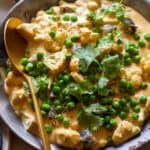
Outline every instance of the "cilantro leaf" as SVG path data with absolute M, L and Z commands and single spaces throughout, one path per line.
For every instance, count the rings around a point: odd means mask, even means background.
M 99 54 L 99 49 L 94 47 L 95 46 L 93 46 L 89 44 L 89 45 L 86 46 L 81 48 L 76 49 L 74 53 L 74 56 L 80 59 L 80 68 L 81 72 L 85 73 L 88 69 L 88 68 L 90 65 Z
M 67 94 L 72 96 L 78 99 L 79 100 L 83 99 L 81 98 L 83 94 L 91 94 L 89 95 L 93 94 L 93 88 L 92 90 L 93 86 L 89 81 L 85 81 L 83 82 L 79 83 L 81 84 L 77 83 L 79 84 L 75 83 L 71 83 L 66 86 L 63 91 L 65 91 Z
M 110 89 L 107 87 L 108 85 L 109 80 L 107 78 L 103 77 L 101 77 L 98 82 L 98 86 L 97 84 L 98 90 L 98 94 L 102 96 L 108 96 L 110 92 Z
M 107 57 L 102 60 L 102 68 L 105 76 L 111 79 L 113 79 L 117 77 L 119 75 L 121 66 L 121 62 L 118 54 L 115 55 Z
M 70 95 L 78 99 L 79 101 L 81 98 L 82 90 L 79 85 L 80 84 L 73 83 L 71 83 L 67 85 L 65 89 L 64 87 L 63 93 L 67 93 L 65 94 Z
M 94 24 L 101 24 L 103 21 L 103 17 L 104 17 L 102 13 L 100 13 L 97 11 L 91 11 L 87 14 L 87 18 L 93 21 Z
M 125 15 L 125 10 L 123 4 L 119 2 L 113 2 L 109 5 L 106 5 L 102 7 L 102 13 L 103 11 L 104 15 L 111 14 L 112 14 L 112 13 L 116 15 L 117 19 L 122 22 L 124 21 Z
M 97 49 L 100 49 L 111 48 L 113 44 L 113 34 L 112 33 L 108 33 L 108 34 L 99 39 L 97 47 L 99 48 Z
M 92 104 L 88 107 L 83 106 L 80 112 L 79 113 L 78 118 L 80 125 L 87 129 L 94 131 L 96 130 L 103 125 L 104 121 L 102 117 L 98 117 L 100 116 L 94 114 L 94 113 L 101 114 L 106 111 L 107 111 L 105 107 L 100 105 L 101 104 L 96 103 L 94 104 Z
M 40 76 L 42 77 L 32 78 L 32 82 L 34 89 L 34 91 L 41 100 L 45 100 L 47 97 L 47 93 L 48 87 L 50 80 L 50 78 L 49 80 L 47 76 Z
M 93 103 L 95 104 L 91 104 L 88 108 L 90 112 L 96 115 L 101 115 L 105 113 L 106 111 L 107 113 L 107 108 L 103 106 L 98 103 Z

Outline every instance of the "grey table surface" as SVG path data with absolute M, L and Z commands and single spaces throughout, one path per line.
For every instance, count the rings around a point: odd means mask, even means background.
M 14 134 L 10 131 L 10 150 L 31 150 L 35 149 L 31 147 L 30 146 L 20 139 Z M 0 0 L 0 25 L 1 23 L 3 20 L 3 19 L 8 11 L 15 2 L 14 0 Z M 145 144 L 143 147 L 142 147 L 138 150 L 150 150 L 150 143 Z M 3 146 L 5 146 L 4 144 Z

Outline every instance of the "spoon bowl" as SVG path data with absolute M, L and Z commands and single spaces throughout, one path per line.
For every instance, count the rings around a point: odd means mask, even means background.
M 13 64 L 18 71 L 21 72 L 22 72 L 22 67 L 20 63 L 21 58 L 25 56 L 25 51 L 27 44 L 27 43 L 17 32 L 16 27 L 24 22 L 20 19 L 14 17 L 9 19 L 8 19 L 5 26 L 4 32 L 5 46 L 8 56 L 13 63 Z
M 41 138 L 43 143 L 43 149 L 46 150 L 50 150 L 50 148 L 47 139 L 46 134 L 43 127 L 43 122 L 37 98 L 36 98 L 34 90 L 32 83 L 32 81 L 31 77 L 26 74 L 23 70 L 23 68 L 20 62 L 21 58 L 23 58 L 25 55 L 25 50 L 27 46 L 27 42 L 19 35 L 16 29 L 18 26 L 19 25 L 23 23 L 24 22 L 20 19 L 15 17 L 9 18 L 5 25 L 4 30 L 4 42 L 6 50 L 6 51 L 11 62 L 21 75 L 25 78 L 28 83 L 30 89 L 33 102 L 35 110 L 37 120 L 40 133 Z

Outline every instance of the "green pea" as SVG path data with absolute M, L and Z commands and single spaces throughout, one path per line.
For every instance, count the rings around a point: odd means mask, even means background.
M 32 71 L 34 67 L 34 65 L 33 64 L 29 62 L 25 67 L 25 70 L 28 72 Z
M 134 120 L 138 120 L 139 116 L 139 114 L 137 113 L 133 113 L 132 116 L 133 121 Z
M 57 113 L 61 113 L 62 111 L 62 106 L 61 105 L 57 105 L 56 108 L 55 108 Z
M 56 22 L 57 21 L 59 20 L 59 17 L 57 16 L 52 16 L 52 20 Z
M 70 75 L 64 75 L 62 78 L 62 80 L 66 83 L 68 83 L 70 80 Z
M 63 18 L 64 21 L 70 21 L 70 16 L 68 15 L 64 15 Z
M 55 100 L 54 103 L 55 106 L 60 105 L 60 101 L 59 100 Z
M 75 103 L 73 102 L 68 102 L 67 105 L 66 105 L 69 110 L 73 109 L 75 107 Z
M 43 67 L 45 67 L 43 62 L 39 61 L 41 62 L 37 62 L 36 66 L 38 70 L 39 69 L 43 69 Z
M 136 55 L 133 59 L 134 59 L 135 63 L 139 63 L 141 59 L 141 56 L 140 55 Z
M 28 63 L 29 62 L 27 58 L 22 58 L 21 61 L 20 61 L 23 66 L 26 66 Z
M 45 124 L 44 128 L 45 126 L 45 130 L 48 134 L 52 133 L 53 127 L 49 124 Z
M 133 55 L 137 55 L 138 54 L 138 50 L 136 45 L 132 43 L 131 43 L 127 45 L 127 49 L 126 50 L 129 54 Z
M 50 38 L 55 38 L 56 36 L 56 32 L 54 31 L 52 31 L 48 34 L 52 37 Z
M 107 124 L 106 127 L 107 130 L 112 131 L 113 130 L 113 126 L 111 124 Z
M 114 116 L 117 114 L 117 111 L 113 108 L 111 108 L 110 113 L 113 117 Z
M 139 111 L 140 113 L 140 106 L 138 105 L 133 108 L 134 112 L 138 113 Z
M 144 38 L 148 41 L 150 41 L 150 33 L 146 33 L 144 36 Z
M 59 80 L 61 80 L 63 76 L 63 74 L 59 74 L 58 77 Z
M 71 16 L 71 21 L 73 22 L 77 22 L 78 21 L 78 17 L 74 15 L 75 16 Z
M 118 101 L 114 101 L 112 104 L 113 108 L 118 109 L 120 108 L 120 105 Z
M 124 55 L 124 58 L 126 58 L 130 57 L 130 54 L 126 52 Z
M 120 99 L 119 103 L 121 104 L 119 105 L 125 106 L 127 104 L 127 100 L 125 98 L 121 98 L 123 99 Z
M 45 103 L 44 102 L 41 106 L 41 110 L 45 111 L 49 111 L 51 106 L 49 104 Z
M 68 118 L 64 118 L 63 121 L 63 123 L 64 127 L 68 127 L 70 123 Z
M 54 94 L 58 94 L 60 92 L 61 88 L 59 86 L 55 85 L 52 89 L 52 90 Z
M 122 88 L 126 87 L 128 83 L 127 80 L 123 79 L 121 79 L 120 82 L 120 87 L 124 87 Z
M 64 118 L 65 117 L 61 114 L 58 114 L 56 117 L 56 118 L 59 122 L 63 122 Z
M 94 20 L 95 16 L 96 16 L 96 12 L 94 11 L 90 11 L 87 15 L 88 18 Z
M 142 82 L 141 87 L 143 89 L 147 89 L 148 85 L 146 82 Z
M 72 41 L 69 39 L 65 41 L 65 45 L 67 48 L 71 48 L 73 45 Z
M 110 122 L 111 118 L 110 116 L 106 116 L 104 119 L 104 123 L 107 124 Z
M 140 99 L 140 103 L 145 104 L 147 100 L 147 96 L 141 96 Z
M 123 111 L 121 111 L 119 115 L 121 119 L 125 119 L 127 117 L 127 113 Z
M 68 53 L 65 55 L 66 59 L 71 59 L 72 58 L 72 54 L 70 53 Z
M 138 42 L 138 46 L 142 48 L 146 46 L 145 42 L 142 40 Z
M 115 119 L 111 119 L 110 122 L 110 126 L 111 124 L 114 128 L 115 127 L 117 123 Z
M 38 52 L 37 54 L 37 58 L 38 60 L 42 60 L 44 56 L 44 53 L 42 52 Z
M 128 57 L 124 59 L 124 64 L 126 65 L 130 65 L 132 61 L 130 57 Z
M 140 38 L 139 34 L 135 33 L 134 32 L 133 37 L 135 40 L 139 40 Z
M 100 33 L 101 31 L 99 27 L 93 27 L 93 32 L 96 33 Z
M 73 42 L 76 42 L 80 40 L 80 36 L 76 35 L 73 35 L 71 38 L 72 43 Z
M 61 88 L 64 84 L 65 83 L 64 80 L 59 80 L 58 83 Z
M 129 106 L 124 106 L 122 109 L 122 111 L 126 112 L 127 113 L 128 113 L 130 109 Z
M 47 116 L 47 112 L 42 110 L 41 109 L 41 113 L 43 117 L 46 117 Z
M 45 11 L 46 13 L 46 14 L 50 15 L 54 13 L 53 9 L 49 9 Z
M 137 104 L 137 100 L 133 98 L 132 98 L 130 102 L 130 106 L 133 107 L 135 107 Z
M 127 86 L 126 87 L 128 90 L 132 90 L 133 88 L 133 86 L 131 82 L 127 82 Z

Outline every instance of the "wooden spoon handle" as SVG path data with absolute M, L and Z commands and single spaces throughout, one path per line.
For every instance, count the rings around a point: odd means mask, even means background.
M 47 139 L 44 129 L 43 125 L 43 121 L 40 111 L 39 105 L 37 100 L 35 94 L 33 86 L 31 77 L 30 77 L 26 75 L 25 76 L 25 77 L 27 80 L 30 88 L 33 101 L 35 111 L 37 119 L 39 129 L 41 138 L 43 143 L 43 146 L 44 150 L 50 150 L 50 146 Z

